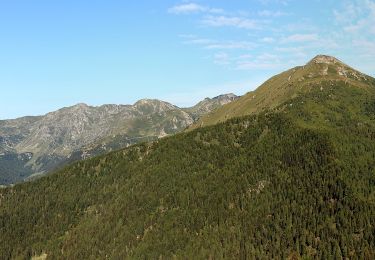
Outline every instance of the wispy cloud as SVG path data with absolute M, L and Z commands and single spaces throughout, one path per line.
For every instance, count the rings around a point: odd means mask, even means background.
M 267 53 L 263 53 L 253 58 L 251 55 L 248 59 L 246 59 L 238 60 L 235 67 L 236 70 L 258 70 L 273 69 L 283 67 L 280 57 L 277 55 Z
M 293 23 L 284 24 L 278 27 L 277 27 L 275 31 L 281 32 L 298 33 L 304 32 L 305 33 L 310 32 L 308 33 L 313 33 L 318 31 L 322 28 L 318 26 L 317 26 L 309 20 L 303 19 L 299 20 L 298 20 L 291 22 Z
M 353 42 L 353 46 L 361 49 L 362 51 L 362 56 L 371 57 L 375 57 L 375 43 L 374 41 L 364 40 L 354 40 Z
M 306 42 L 317 41 L 318 39 L 318 35 L 316 34 L 294 34 L 289 36 L 288 36 L 283 39 L 282 38 L 282 43 L 295 43 Z
M 214 56 L 214 63 L 220 65 L 229 65 L 230 63 L 230 58 L 228 54 L 224 52 L 218 52 L 220 53 L 215 53 Z
M 255 48 L 256 46 L 257 45 L 252 42 L 246 41 L 222 41 L 224 42 L 219 42 L 210 44 L 205 46 L 206 49 L 236 49 L 249 50 Z
M 221 9 L 216 8 L 212 8 L 205 6 L 204 6 L 194 3 L 186 3 L 184 4 L 176 5 L 168 9 L 168 12 L 174 14 L 188 14 L 205 12 L 210 13 L 221 13 L 224 11 Z
M 339 37 L 341 42 L 345 42 L 347 48 L 351 48 L 349 52 L 352 57 L 361 58 L 361 66 L 372 71 L 375 67 L 373 63 L 375 56 L 375 1 L 371 0 L 344 0 L 340 8 L 332 11 L 337 25 L 342 29 L 341 34 Z
M 205 11 L 206 8 L 200 5 L 193 3 L 189 3 L 187 4 L 183 4 L 174 6 L 168 9 L 169 14 L 170 13 L 177 14 L 184 14 L 195 13 Z
M 184 39 L 184 43 L 187 44 L 197 45 L 202 46 L 203 49 L 212 50 L 249 50 L 254 48 L 257 47 L 257 44 L 250 41 L 245 41 L 223 40 L 217 40 L 206 38 L 202 38 L 195 36 L 190 36 L 187 38 L 183 35 L 184 36 L 179 36 Z
M 257 0 L 261 3 L 265 5 L 274 4 L 280 4 L 285 6 L 288 5 L 291 0 Z
M 275 39 L 272 37 L 265 37 L 259 40 L 262 42 L 265 43 L 271 43 L 275 42 Z
M 238 56 L 235 60 L 239 61 L 243 60 L 247 60 L 253 57 L 253 55 L 249 54 L 245 54 Z
M 330 12 L 331 16 L 324 17 L 325 27 L 313 19 L 297 13 L 295 8 L 285 8 L 285 5 L 292 4 L 293 0 L 256 0 L 267 6 L 258 5 L 256 10 L 224 10 L 219 14 L 209 11 L 216 9 L 205 6 L 190 6 L 190 9 L 196 9 L 190 13 L 200 13 L 196 18 L 197 24 L 202 25 L 198 29 L 209 33 L 210 37 L 183 37 L 183 43 L 195 45 L 207 51 L 214 64 L 223 65 L 230 70 L 273 70 L 277 68 L 285 68 L 285 64 L 294 65 L 301 64 L 306 58 L 318 54 L 326 54 L 335 55 L 345 52 L 366 57 L 375 57 L 375 42 L 374 38 L 375 32 L 375 0 L 344 0 L 336 6 L 336 10 L 325 10 L 318 15 Z M 227 40 L 223 39 L 223 31 L 228 33 L 233 38 Z M 317 4 L 318 0 L 314 0 L 312 6 Z
M 346 1 L 344 6 L 342 9 L 333 11 L 336 22 L 342 26 L 347 33 L 355 34 L 359 34 L 363 32 L 369 33 L 371 34 L 375 34 L 375 2 L 371 0 L 357 0 L 349 2 Z
M 257 70 L 262 69 L 260 70 L 270 69 L 274 69 L 280 67 L 280 64 L 266 62 L 252 61 L 242 61 L 244 62 L 239 62 L 236 67 L 236 70 Z
M 258 14 L 259 16 L 266 17 L 276 17 L 287 16 L 291 14 L 281 11 L 276 11 L 266 10 L 262 10 L 264 11 L 259 11 Z
M 260 22 L 256 20 L 241 17 L 229 16 L 214 16 L 210 15 L 203 18 L 202 23 L 203 24 L 207 26 L 218 27 L 234 27 L 244 29 L 260 29 L 261 27 Z
M 214 41 L 214 40 L 202 38 L 195 38 L 197 39 L 192 39 L 188 41 L 184 42 L 190 44 L 202 45 L 205 45 L 207 49 L 208 46 L 215 45 L 218 43 Z
M 336 21 L 340 23 L 344 23 L 348 21 L 350 21 L 354 19 L 358 16 L 361 11 L 361 9 L 353 3 L 346 3 L 344 9 L 338 10 L 333 10 L 334 18 L 335 16 Z

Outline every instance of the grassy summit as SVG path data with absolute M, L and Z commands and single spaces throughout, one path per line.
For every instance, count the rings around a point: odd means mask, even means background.
M 226 120 L 230 118 L 242 116 L 261 112 L 267 109 L 274 108 L 290 99 L 302 94 L 307 93 L 317 88 L 320 89 L 323 82 L 330 82 L 333 86 L 338 82 L 344 82 L 358 88 L 365 88 L 370 85 L 375 85 L 374 79 L 357 71 L 333 57 L 322 55 L 318 55 L 304 66 L 299 66 L 284 72 L 271 78 L 254 91 L 248 93 L 236 101 L 228 104 L 204 116 L 190 128 L 193 129 L 203 126 L 212 125 Z
M 288 258 L 321 259 L 375 259 L 375 92 L 374 79 L 349 69 L 346 76 L 341 78 L 329 67 L 337 68 L 337 63 L 322 63 L 316 58 L 303 68 L 297 68 L 275 77 L 255 92 L 260 93 L 284 93 L 288 98 L 275 95 L 279 104 L 252 111 L 243 106 L 251 115 L 234 118 L 222 123 L 179 134 L 150 143 L 146 143 L 74 164 L 54 174 L 35 181 L 0 190 L 0 259 L 29 258 L 33 256 L 46 256 L 51 259 L 171 259 L 284 259 Z M 299 81 L 305 74 L 304 69 L 313 74 L 311 78 Z M 286 78 L 285 85 L 276 84 L 282 77 Z M 243 97 L 236 104 L 246 104 Z M 228 115 L 235 115 L 230 113 L 232 106 L 228 104 Z M 321 71 L 328 65 L 327 75 Z M 299 91 L 292 94 L 291 88 L 295 88 Z

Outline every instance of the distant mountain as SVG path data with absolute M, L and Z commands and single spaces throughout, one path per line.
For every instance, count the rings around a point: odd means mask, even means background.
M 224 104 L 236 99 L 235 95 L 229 94 L 210 99 L 208 98 L 191 108 L 180 108 L 169 103 L 158 100 L 145 99 L 137 102 L 133 105 L 105 105 L 98 107 L 92 107 L 85 104 L 79 104 L 46 114 L 45 116 L 31 117 L 0 121 L 0 184 L 7 184 L 17 182 L 31 176 L 35 177 L 73 161 L 86 158 L 116 149 L 120 149 L 139 142 L 152 140 L 179 132 L 190 125 L 204 114 L 212 111 Z
M 258 113 L 278 106 L 284 102 L 299 95 L 310 92 L 315 89 L 325 88 L 322 85 L 323 82 L 329 82 L 334 85 L 336 82 L 343 81 L 347 84 L 351 84 L 361 88 L 370 84 L 375 84 L 374 79 L 354 69 L 333 57 L 325 55 L 318 55 L 305 65 L 296 67 L 284 72 L 269 79 L 254 91 L 249 92 L 234 102 L 223 106 L 213 112 L 202 117 L 190 128 L 192 129 L 203 126 L 212 125 L 226 120 L 230 118 Z
M 0 259 L 118 259 L 375 259 L 375 79 L 354 70 L 332 57 L 318 56 L 303 67 L 298 67 L 274 77 L 252 93 L 218 109 L 200 121 L 210 125 L 217 121 L 226 121 L 211 126 L 201 127 L 147 143 L 140 144 L 75 163 L 55 173 L 34 181 L 0 189 L 0 239 Z M 245 116 L 228 119 L 237 115 Z
M 194 120 L 198 119 L 203 115 L 207 114 L 222 106 L 240 98 L 232 93 L 229 94 L 221 95 L 211 99 L 212 98 L 207 98 L 200 102 L 196 105 L 190 108 L 184 109 L 187 112 L 192 115 Z

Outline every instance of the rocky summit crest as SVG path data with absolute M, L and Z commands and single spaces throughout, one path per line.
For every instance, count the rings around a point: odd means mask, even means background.
M 18 119 L 0 121 L 0 185 L 18 182 L 31 175 L 43 174 L 55 168 L 77 160 L 86 158 L 128 146 L 138 142 L 148 141 L 181 131 L 190 125 L 204 114 L 209 112 L 233 100 L 236 95 L 231 94 L 205 100 L 190 108 L 180 108 L 169 103 L 155 99 L 141 99 L 133 105 L 118 105 L 110 104 L 99 106 L 90 106 L 84 103 L 80 103 L 70 107 L 66 107 L 39 117 L 26 117 Z
M 318 55 L 314 57 L 309 63 L 322 64 L 344 64 L 344 63 L 340 61 L 340 60 L 332 56 L 326 55 Z

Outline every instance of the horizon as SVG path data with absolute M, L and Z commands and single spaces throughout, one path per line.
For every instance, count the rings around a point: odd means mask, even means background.
M 92 108 L 99 108 L 103 106 L 111 105 L 118 106 L 133 106 L 138 102 L 144 100 L 150 100 L 150 101 L 154 100 L 163 102 L 168 103 L 182 109 L 190 108 L 196 105 L 200 102 L 205 100 L 206 99 L 214 99 L 224 95 L 229 95 L 233 94 L 237 96 L 238 97 L 242 97 L 233 93 L 225 93 L 217 96 L 211 97 L 206 97 L 191 106 L 185 107 L 186 106 L 181 107 L 167 101 L 158 99 L 148 98 L 139 99 L 133 103 L 129 104 L 119 104 L 109 103 L 94 105 L 82 102 L 58 108 L 55 110 L 49 111 L 44 114 L 32 115 L 27 115 L 15 118 L 10 118 L 0 119 L 0 121 L 3 121 L 14 120 L 26 117 L 37 117 L 44 116 L 50 113 L 52 113 L 58 111 L 62 109 L 70 108 L 76 106 L 86 106 Z
M 371 0 L 340 1 L 330 0 L 323 3 L 319 0 L 302 3 L 295 0 L 258 0 L 244 1 L 236 0 L 231 2 L 202 0 L 194 1 L 174 1 L 125 3 L 118 1 L 95 2 L 88 5 L 71 1 L 53 3 L 43 0 L 30 2 L 22 0 L 10 3 L 0 3 L 0 31 L 3 37 L 0 47 L 1 62 L 0 71 L 1 100 L 0 105 L 0 120 L 12 119 L 27 116 L 43 115 L 51 111 L 81 103 L 97 106 L 108 104 L 132 104 L 141 99 L 159 99 L 180 107 L 192 106 L 205 98 L 230 93 L 241 95 L 258 87 L 270 77 L 287 69 L 304 64 L 319 54 L 328 54 L 364 73 L 374 77 L 375 39 L 375 2 Z

